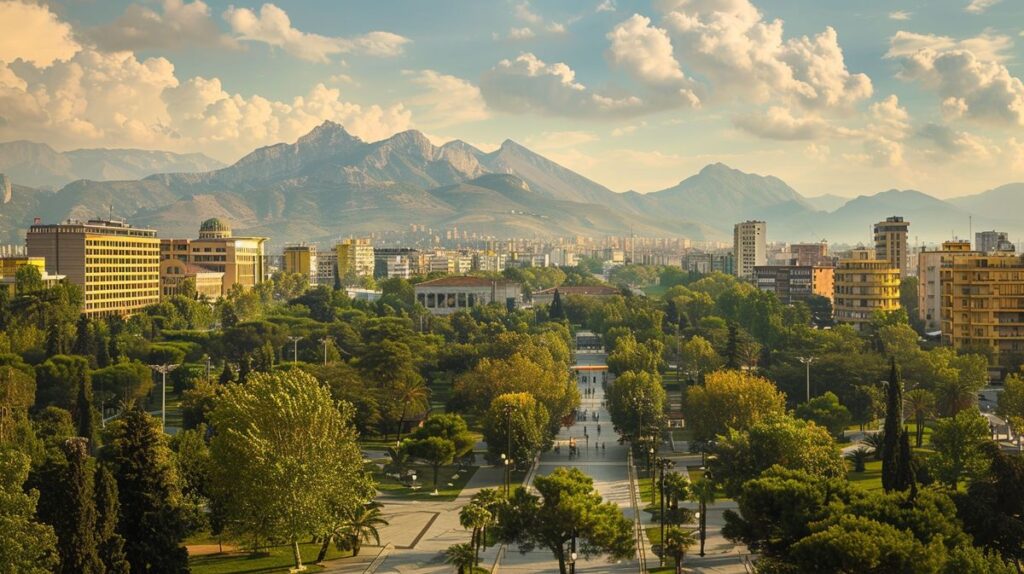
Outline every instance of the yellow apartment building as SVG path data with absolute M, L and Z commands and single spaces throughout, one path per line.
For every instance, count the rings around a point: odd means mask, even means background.
M 265 276 L 265 244 L 268 239 L 261 237 L 235 237 L 229 225 L 216 217 L 203 222 L 200 227 L 198 239 L 160 239 L 160 260 L 164 261 L 174 259 L 211 272 L 222 273 L 221 293 L 225 295 L 236 285 L 240 285 L 243 289 L 247 290 L 262 282 Z M 176 282 L 179 278 L 168 275 L 161 277 L 164 282 Z
M 91 220 L 86 222 L 70 221 L 61 224 L 33 225 L 29 228 L 26 239 L 28 256 L 44 259 L 47 273 L 65 276 L 67 280 L 82 287 L 84 295 L 83 313 L 91 316 L 128 315 L 159 301 L 160 287 L 159 273 L 160 243 L 155 230 L 134 227 L 120 220 Z
M 374 270 L 374 249 L 369 239 L 358 238 L 341 240 L 335 247 L 337 257 L 338 276 L 343 277 L 353 272 L 356 276 L 373 276 Z
M 874 249 L 855 249 L 850 252 L 847 257 L 840 259 L 834 273 L 835 294 L 833 304 L 835 318 L 837 322 L 850 324 L 859 330 L 864 329 L 876 311 L 890 312 L 900 308 L 900 269 L 888 260 L 876 259 Z
M 301 244 L 286 245 L 283 251 L 283 271 L 290 274 L 300 274 L 308 276 L 310 285 L 317 285 L 319 276 L 318 267 L 318 258 L 316 246 L 303 243 Z
M 1010 367 L 1024 355 L 1024 261 L 1021 256 L 1010 253 L 978 254 L 956 257 L 944 263 L 941 270 L 942 300 L 942 340 L 957 349 L 966 347 L 990 349 L 995 363 Z

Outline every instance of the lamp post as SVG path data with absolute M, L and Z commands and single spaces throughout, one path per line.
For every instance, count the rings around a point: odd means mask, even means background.
M 571 545 L 570 556 L 570 574 L 575 574 L 575 564 L 577 559 L 576 544 L 576 533 L 575 528 L 572 533 Z
M 207 353 L 204 357 L 206 368 L 206 379 L 208 383 L 211 379 L 211 375 L 212 359 Z
M 808 403 L 811 397 L 810 386 L 810 366 L 816 359 L 816 357 L 809 357 L 798 357 L 798 360 L 805 365 L 806 373 L 806 399 Z
M 319 340 L 324 346 L 323 356 L 324 354 L 324 366 L 327 366 L 328 362 L 328 357 L 327 353 L 328 349 L 328 343 L 333 339 L 330 337 L 324 337 Z
M 293 343 L 293 363 L 297 363 L 297 342 L 303 338 L 302 336 L 288 336 L 288 340 Z
M 167 373 L 171 372 L 179 366 L 178 364 L 163 364 L 159 365 L 150 365 L 150 368 L 162 374 L 162 407 L 161 411 L 162 417 L 162 431 L 166 433 L 166 379 Z
M 656 476 L 656 472 L 653 471 L 652 458 L 656 464 L 655 450 L 652 442 L 652 446 L 649 447 L 648 452 L 648 472 L 651 476 L 652 492 L 652 505 L 657 502 L 657 495 L 655 482 Z
M 675 463 L 671 460 L 665 457 L 658 458 L 658 468 L 660 472 L 660 532 L 662 544 L 662 550 L 660 553 L 660 565 L 664 567 L 664 557 L 665 553 L 664 549 L 665 529 L 665 470 L 673 467 Z
M 515 408 L 512 404 L 506 404 L 504 407 L 504 414 L 506 415 L 507 431 L 507 441 L 506 450 L 507 456 L 503 454 L 502 457 L 505 461 L 505 470 L 506 496 L 510 495 L 510 474 L 512 461 L 511 457 L 512 453 L 511 449 L 512 443 L 512 431 L 511 416 Z

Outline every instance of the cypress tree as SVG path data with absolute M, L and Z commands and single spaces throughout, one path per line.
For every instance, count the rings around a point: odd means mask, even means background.
M 219 377 L 219 383 L 223 385 L 227 384 L 233 381 L 234 378 L 234 374 L 228 362 L 225 360 L 223 370 Z
M 172 455 L 156 420 L 136 406 L 126 412 L 117 436 L 112 445 L 113 459 L 121 509 L 118 532 L 125 538 L 125 552 L 132 572 L 161 573 L 180 573 L 188 571 L 188 553 L 180 544 L 186 532 L 186 525 L 182 510 L 173 502 L 181 499 L 172 466 Z
M 111 363 L 111 356 L 108 342 L 108 338 L 105 333 L 98 332 L 96 342 L 96 363 L 99 368 L 103 368 L 109 366 Z
M 553 297 L 552 302 L 550 306 L 549 313 L 550 318 L 555 319 L 565 319 L 565 314 L 559 290 L 556 287 Z
M 894 358 L 891 361 L 890 376 L 886 388 L 887 403 L 885 420 L 883 430 L 882 461 L 882 485 L 886 492 L 898 489 L 899 482 L 900 436 L 902 432 L 902 388 Z
M 89 452 L 93 452 L 95 438 L 95 430 L 93 422 L 93 409 L 91 393 L 91 381 L 88 376 L 79 384 L 79 388 L 76 405 L 76 424 L 78 436 L 87 440 L 86 447 Z
M 909 439 L 909 433 L 904 429 L 901 433 L 897 465 L 897 470 L 895 490 L 902 491 L 906 491 L 914 486 L 915 479 L 911 449 Z
M 58 549 L 61 559 L 60 574 L 103 574 L 105 570 L 99 556 L 96 533 L 97 513 L 95 504 L 93 474 L 90 467 L 91 459 L 88 453 L 87 440 L 80 438 L 70 438 L 64 443 L 63 448 L 67 463 L 61 487 L 61 508 L 53 525 L 58 536 Z
M 337 263 L 333 264 L 334 283 L 333 287 L 335 291 L 340 291 L 343 287 Z
M 67 345 L 66 336 L 63 325 L 58 321 L 53 321 L 48 325 L 46 333 L 46 352 L 48 357 L 67 353 Z
M 738 369 L 740 364 L 739 353 L 738 330 L 736 324 L 731 322 L 728 325 L 728 335 L 726 349 L 726 367 L 730 369 Z
M 116 481 L 110 471 L 104 465 L 97 465 L 95 476 L 95 489 L 97 514 L 96 531 L 100 558 L 106 569 L 106 574 L 130 574 L 130 566 L 127 560 L 124 549 L 125 540 L 117 531 L 120 510 L 119 506 Z

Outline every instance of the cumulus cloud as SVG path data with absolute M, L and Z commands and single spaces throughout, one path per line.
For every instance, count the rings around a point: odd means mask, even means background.
M 740 116 L 734 122 L 736 126 L 750 133 L 764 138 L 782 140 L 813 140 L 819 138 L 828 132 L 828 124 L 819 117 L 811 115 L 795 118 L 787 107 L 773 106 L 763 113 Z
M 327 62 L 330 56 L 342 53 L 363 53 L 374 56 L 386 57 L 400 55 L 409 39 L 390 32 L 376 31 L 350 38 L 324 36 L 319 34 L 303 32 L 293 27 L 287 13 L 276 5 L 267 3 L 262 6 L 258 14 L 250 9 L 231 7 L 223 13 L 223 17 L 240 40 L 265 43 L 277 47 L 298 58 L 316 62 Z
M 666 30 L 651 25 L 651 19 L 635 14 L 615 27 L 606 36 L 612 42 L 607 54 L 612 62 L 626 69 L 639 78 L 654 84 L 666 85 L 676 85 L 687 82 L 678 62 L 674 57 L 672 44 Z
M 1009 39 L 989 34 L 963 41 L 956 41 L 946 37 L 915 34 L 901 31 L 891 38 L 887 58 L 898 60 L 902 66 L 898 76 L 904 80 L 921 82 L 941 96 L 943 111 L 967 118 L 1002 124 L 1024 125 L 1024 84 L 999 60 Z
M 699 101 L 692 92 L 682 92 L 667 94 L 650 94 L 647 99 L 634 95 L 617 95 L 595 91 L 576 80 L 574 71 L 565 63 L 548 64 L 531 53 L 525 53 L 512 60 L 503 60 L 483 75 L 480 86 L 481 92 L 489 106 L 499 110 L 518 113 L 530 112 L 548 115 L 560 115 L 582 117 L 614 117 L 631 116 L 674 107 L 699 105 Z
M 595 9 L 596 12 L 612 12 L 616 11 L 616 4 L 614 0 L 604 0 L 599 3 Z
M 907 11 L 901 10 L 889 12 L 888 17 L 889 19 L 899 21 L 906 21 L 911 19 L 912 13 Z
M 245 96 L 227 91 L 218 78 L 193 77 L 183 81 L 176 76 L 173 64 L 163 57 L 140 59 L 130 52 L 103 52 L 86 47 L 69 60 L 41 68 L 25 63 L 0 68 L 0 83 L 0 139 L 26 138 L 44 141 L 60 141 L 63 147 L 129 146 L 203 152 L 228 161 L 256 147 L 296 138 L 328 118 L 344 124 L 349 131 L 366 139 L 378 139 L 411 126 L 411 112 L 402 106 L 363 106 L 343 100 L 340 91 L 317 84 L 307 93 L 281 102 L 255 95 Z
M 28 4 L 17 1 L 0 1 L 0 62 L 10 63 L 19 59 L 41 67 L 50 66 L 54 61 L 70 59 L 81 48 L 73 36 L 72 26 L 61 21 L 46 5 Z
M 665 13 L 664 23 L 672 39 L 678 59 L 709 79 L 714 92 L 721 98 L 753 99 L 762 101 L 779 100 L 809 108 L 844 109 L 869 98 L 873 92 L 871 80 L 863 73 L 852 73 L 847 69 L 836 31 L 830 27 L 816 35 L 784 39 L 783 22 L 779 19 L 767 21 L 749 0 L 665 0 L 659 4 Z
M 974 161 L 986 161 L 990 160 L 1001 152 L 999 148 L 983 138 L 967 132 L 955 130 L 949 126 L 933 123 L 927 123 L 916 131 L 915 136 L 931 144 L 930 148 L 925 155 L 942 162 L 950 159 Z
M 514 10 L 514 14 L 518 19 L 531 24 L 540 24 L 543 22 L 543 18 L 538 14 L 531 10 L 529 2 L 525 1 L 515 5 Z
M 511 40 L 521 40 L 534 38 L 536 35 L 534 31 L 529 27 L 514 27 L 509 30 L 507 37 Z
M 864 158 L 866 162 L 877 167 L 896 167 L 902 165 L 904 161 L 904 142 L 910 133 L 910 118 L 906 109 L 900 104 L 897 96 L 891 95 L 883 100 L 873 103 L 869 109 L 869 122 L 862 134 L 856 134 L 863 137 Z
M 190 46 L 236 48 L 238 43 L 227 34 L 222 33 L 211 17 L 209 7 L 201 0 L 186 3 L 181 0 L 164 0 L 161 12 L 140 4 L 130 4 L 119 18 L 108 24 L 88 29 L 84 35 L 96 46 L 107 51 L 161 49 L 172 50 Z
M 428 69 L 424 70 L 403 72 L 413 84 L 424 89 L 423 93 L 411 97 L 407 102 L 411 107 L 425 109 L 422 115 L 417 108 L 417 119 L 433 126 L 443 126 L 485 119 L 490 116 L 479 88 L 467 80 Z
M 964 8 L 967 13 L 980 14 L 984 12 L 989 8 L 1001 2 L 1001 0 L 973 0 Z

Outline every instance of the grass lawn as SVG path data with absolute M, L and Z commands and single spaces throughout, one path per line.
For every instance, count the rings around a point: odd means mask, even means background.
M 668 287 L 663 285 L 657 284 L 659 285 L 653 285 L 647 286 L 643 288 L 644 293 L 649 297 L 655 298 L 656 297 L 661 298 L 668 289 Z
M 190 557 L 189 563 L 192 574 L 258 574 L 286 572 L 294 565 L 291 546 L 284 545 L 271 547 L 268 551 L 254 554 L 245 551 Z M 319 572 L 322 568 L 313 564 L 321 545 L 314 543 L 302 543 L 300 549 L 303 560 L 310 572 Z M 332 546 L 328 551 L 327 558 L 334 559 L 349 556 L 351 551 L 339 551 Z
M 416 471 L 417 477 L 416 485 L 420 488 L 414 489 L 393 478 L 387 476 L 374 464 L 371 469 L 382 497 L 405 500 L 421 500 L 450 501 L 456 498 L 479 467 L 473 465 L 465 472 L 459 473 L 454 465 L 440 467 L 438 473 L 438 495 L 432 495 L 433 489 L 433 469 L 428 465 L 410 465 L 410 468 Z M 457 473 L 459 478 L 452 479 Z
M 848 472 L 848 480 L 854 486 L 861 489 L 869 491 L 882 491 L 881 476 L 881 469 L 882 463 L 872 458 L 866 463 L 864 472 Z

